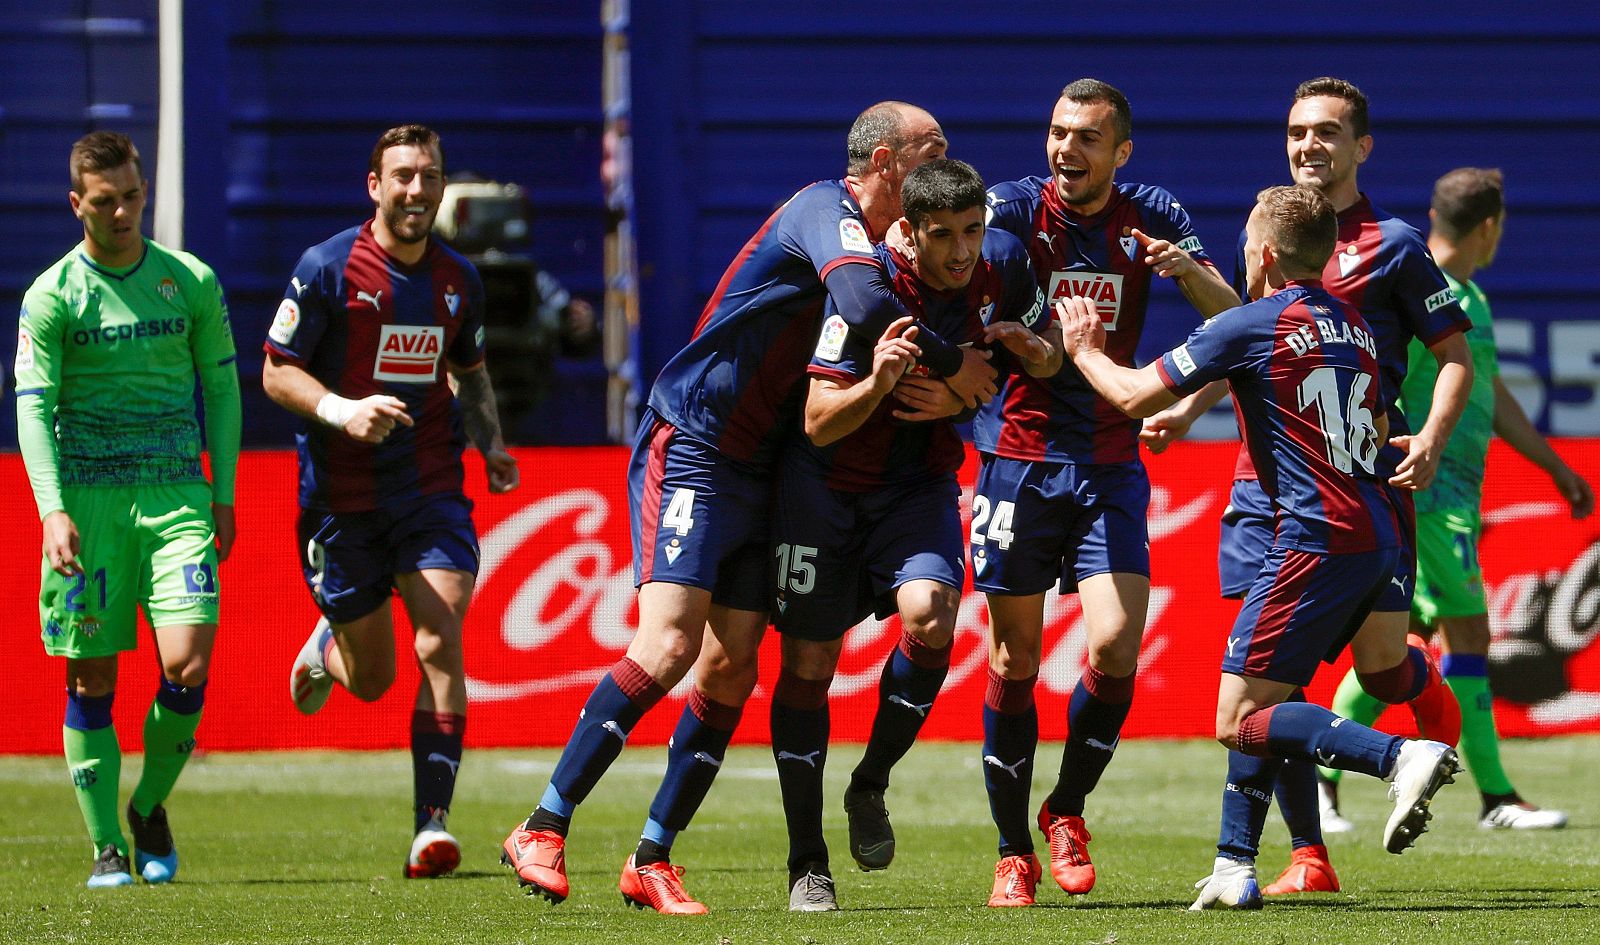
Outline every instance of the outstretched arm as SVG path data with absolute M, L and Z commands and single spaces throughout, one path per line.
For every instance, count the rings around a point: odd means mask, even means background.
M 1151 266 L 1157 276 L 1173 279 L 1187 300 L 1202 316 L 1207 318 L 1241 304 L 1241 300 L 1213 265 L 1195 260 L 1189 253 L 1167 240 L 1154 238 L 1134 227 L 1131 233 L 1145 252 L 1145 264 Z
M 1493 378 L 1495 398 L 1493 420 L 1493 431 L 1505 440 L 1513 449 L 1545 471 L 1570 507 L 1573 519 L 1584 519 L 1594 510 L 1594 494 L 1589 484 L 1573 470 L 1556 452 L 1527 416 L 1500 377 Z
M 1162 381 L 1154 364 L 1137 369 L 1116 364 L 1104 351 L 1105 335 L 1104 326 L 1091 300 L 1075 297 L 1058 301 L 1056 311 L 1061 324 L 1064 349 L 1086 381 L 1104 398 L 1116 408 L 1131 417 L 1147 417 L 1176 402 L 1178 398 Z

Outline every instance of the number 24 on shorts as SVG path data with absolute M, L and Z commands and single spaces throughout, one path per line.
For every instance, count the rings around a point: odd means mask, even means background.
M 1008 549 L 1014 537 L 1013 532 L 1014 503 L 1010 501 L 1001 501 L 992 505 L 987 496 L 975 495 L 972 501 L 971 541 L 972 545 L 983 545 L 987 541 L 993 543 L 1002 550 Z

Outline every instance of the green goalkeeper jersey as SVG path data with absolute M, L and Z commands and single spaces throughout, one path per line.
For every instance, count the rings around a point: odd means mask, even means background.
M 1468 403 L 1442 453 L 1437 475 L 1430 487 L 1415 494 L 1417 513 L 1466 510 L 1476 513 L 1480 508 L 1486 456 L 1493 429 L 1495 395 L 1493 382 L 1499 371 L 1490 307 L 1483 292 L 1472 281 L 1462 282 L 1444 273 L 1473 326 L 1466 334 L 1473 362 L 1474 378 Z M 1438 364 L 1432 353 L 1416 339 L 1410 343 L 1408 371 L 1402 386 L 1400 403 L 1411 429 L 1420 430 L 1428 415 L 1438 374 Z
M 19 438 L 41 517 L 61 507 L 60 486 L 131 485 L 204 481 L 200 459 L 202 442 L 194 395 L 198 374 L 206 410 L 206 438 L 212 454 L 213 501 L 231 505 L 240 430 L 240 410 L 234 346 L 224 294 L 211 269 L 192 255 L 147 240 L 140 262 L 117 271 L 93 263 L 81 243 L 37 278 L 23 298 L 15 366 Z

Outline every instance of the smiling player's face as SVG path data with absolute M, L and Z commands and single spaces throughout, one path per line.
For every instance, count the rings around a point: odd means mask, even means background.
M 1354 130 L 1351 104 L 1344 99 L 1332 96 L 1311 96 L 1295 102 L 1289 115 L 1287 133 L 1287 151 L 1292 177 L 1295 183 L 1313 186 L 1329 196 L 1340 209 L 1355 198 L 1357 168 L 1366 159 L 1371 147 L 1371 136 L 1357 137 Z
M 380 173 L 368 175 L 369 194 L 377 205 L 379 222 L 401 243 L 414 244 L 425 240 L 429 235 L 441 201 L 445 182 L 441 155 L 435 147 L 422 148 L 410 144 L 393 146 L 383 152 Z
M 916 270 L 919 277 L 932 288 L 943 290 L 961 289 L 968 284 L 981 257 L 985 226 L 985 206 L 979 205 L 960 212 L 945 210 L 932 212 L 912 234 L 916 252 Z
M 1047 158 L 1058 197 L 1075 212 L 1086 215 L 1098 212 L 1108 201 L 1116 169 L 1126 162 L 1132 150 L 1132 140 L 1119 141 L 1115 121 L 1115 110 L 1111 103 L 1103 101 L 1078 102 L 1062 97 L 1055 106 L 1046 141 Z

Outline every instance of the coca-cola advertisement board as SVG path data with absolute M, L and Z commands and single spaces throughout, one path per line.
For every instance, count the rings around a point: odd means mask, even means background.
M 592 685 L 623 653 L 637 625 L 629 547 L 625 448 L 516 449 L 524 483 L 516 493 L 491 497 L 484 488 L 481 462 L 468 455 L 468 479 L 482 546 L 482 570 L 465 629 L 470 706 L 467 739 L 474 746 L 555 746 L 563 743 Z M 241 457 L 237 545 L 222 569 L 223 615 L 199 741 L 207 750 L 403 747 L 418 677 L 402 606 L 394 605 L 400 676 L 383 700 L 366 705 L 337 690 L 320 714 L 301 717 L 289 702 L 288 667 L 317 618 L 297 562 L 294 458 L 289 452 L 254 452 Z M 1490 665 L 1502 733 L 1527 736 L 1600 729 L 1600 521 L 1574 522 L 1544 474 L 1497 442 L 1490 457 L 1482 557 L 1495 636 Z M 1237 443 L 1184 443 L 1147 461 L 1154 487 L 1149 521 L 1154 575 L 1135 703 L 1124 732 L 1127 737 L 1204 737 L 1211 734 L 1219 657 L 1238 605 L 1219 598 L 1215 565 L 1219 516 L 1226 503 Z M 0 753 L 59 752 L 65 665 L 44 655 L 38 636 L 39 530 L 23 465 L 16 455 L 0 456 L 0 482 L 12 498 L 4 513 L 8 540 L 0 550 L 8 580 L 0 655 L 10 672 L 10 723 L 0 731 Z M 983 596 L 968 589 L 962 601 L 951 671 L 922 737 L 955 740 L 980 739 L 987 611 Z M 868 621 L 850 632 L 833 689 L 833 737 L 843 742 L 866 739 L 882 662 L 899 633 L 898 620 Z M 1077 597 L 1052 594 L 1047 599 L 1044 656 L 1037 692 L 1043 738 L 1062 737 L 1067 699 L 1083 667 L 1084 637 Z M 124 748 L 138 747 L 140 725 L 158 678 L 153 641 L 146 633 L 137 652 L 123 655 L 115 713 Z M 770 684 L 777 678 L 777 646 L 770 639 L 763 653 L 761 679 L 735 740 L 765 742 Z M 687 680 L 634 731 L 633 745 L 666 742 L 689 684 Z M 1562 440 L 1557 448 L 1587 479 L 1600 480 L 1600 440 Z M 1343 672 L 1344 662 L 1321 672 L 1310 694 L 1325 701 Z M 1380 724 L 1409 732 L 1406 713 L 1390 712 Z M 973 458 L 961 475 L 969 491 L 977 464 Z

